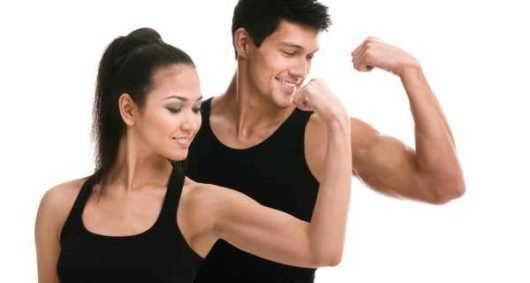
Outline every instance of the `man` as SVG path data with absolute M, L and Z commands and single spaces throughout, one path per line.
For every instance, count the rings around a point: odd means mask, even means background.
M 314 0 L 240 0 L 234 10 L 232 31 L 237 63 L 237 70 L 225 94 L 203 103 L 203 124 L 190 151 L 188 175 L 197 181 L 222 185 L 236 189 L 252 197 L 262 204 L 281 210 L 307 221 L 311 219 L 318 183 L 323 175 L 323 163 L 327 139 L 324 125 L 318 115 L 296 109 L 292 102 L 302 94 L 310 100 L 312 93 L 330 91 L 321 80 L 313 80 L 301 87 L 311 67 L 311 60 L 318 49 L 318 34 L 330 25 L 327 8 Z M 409 99 L 415 123 L 416 150 L 411 149 L 395 138 L 381 135 L 372 127 L 359 119 L 351 118 L 351 130 L 353 175 L 359 178 L 370 187 L 384 194 L 436 204 L 445 203 L 463 194 L 465 186 L 450 129 L 417 61 L 409 54 L 376 38 L 369 38 L 352 52 L 353 66 L 360 71 L 369 71 L 374 68 L 384 69 L 400 77 Z M 281 265 L 239 251 L 225 242 L 219 241 L 211 250 L 196 279 L 195 283 L 224 282 L 313 282 L 314 270 Z

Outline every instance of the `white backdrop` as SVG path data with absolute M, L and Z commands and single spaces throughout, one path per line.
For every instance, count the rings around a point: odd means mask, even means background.
M 358 182 L 354 182 L 345 254 L 339 267 L 319 269 L 316 282 L 511 282 L 530 282 L 530 221 L 529 148 L 530 94 L 528 66 L 530 62 L 529 16 L 521 1 L 382 1 L 321 1 L 329 6 L 334 24 L 321 38 L 321 49 L 314 62 L 311 76 L 325 79 L 346 104 L 351 114 L 373 125 L 383 133 L 395 136 L 414 147 L 413 124 L 406 96 L 397 77 L 382 71 L 363 73 L 353 71 L 348 53 L 367 36 L 374 35 L 403 48 L 419 59 L 452 127 L 466 179 L 467 191 L 464 197 L 444 206 L 433 206 L 410 201 L 395 200 L 375 193 Z M 91 124 L 91 110 L 97 65 L 104 48 L 113 38 L 145 25 L 157 29 L 166 41 L 187 51 L 196 61 L 205 97 L 219 95 L 226 87 L 235 67 L 230 33 L 231 15 L 235 0 L 172 1 L 63 1 L 3 1 L 0 5 L 0 128 L 2 137 L 0 141 L 0 228 L 0 282 L 36 282 L 36 265 L 33 235 L 33 225 L 39 201 L 45 191 L 58 183 L 90 174 L 93 167 L 93 150 L 89 135 Z

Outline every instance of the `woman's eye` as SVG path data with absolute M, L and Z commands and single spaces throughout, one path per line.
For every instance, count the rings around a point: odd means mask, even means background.
M 195 113 L 200 113 L 201 109 L 201 107 L 199 106 L 197 107 L 193 107 L 192 111 Z
M 182 110 L 179 108 L 168 107 L 166 108 L 170 111 L 168 112 L 174 113 L 178 113 Z
M 297 53 L 294 52 L 291 52 L 283 51 L 284 54 L 288 56 L 293 56 Z

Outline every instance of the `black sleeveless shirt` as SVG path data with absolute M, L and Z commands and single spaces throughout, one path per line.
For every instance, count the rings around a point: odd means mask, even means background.
M 115 282 L 153 282 L 176 283 L 193 282 L 195 276 L 202 261 L 201 257 L 190 248 L 181 233 L 176 221 L 176 216 L 184 179 L 184 174 L 176 168 L 172 173 L 169 180 L 161 211 L 154 225 L 146 231 L 136 235 L 126 236 L 110 236 L 95 234 L 86 229 L 82 221 L 82 212 L 95 184 L 100 180 L 97 173 L 89 177 L 83 185 L 62 230 L 60 239 L 61 251 L 57 267 L 58 274 L 61 282 L 66 283 L 98 282 L 96 283 Z
M 216 184 L 237 190 L 251 197 L 263 205 L 286 212 L 305 221 L 310 221 L 316 200 L 319 184 L 310 171 L 305 160 L 304 145 L 305 127 L 312 113 L 295 109 L 285 122 L 268 138 L 261 143 L 246 149 L 233 149 L 222 144 L 213 133 L 209 123 L 211 98 L 202 104 L 202 127 L 195 138 L 190 150 L 187 167 L 187 176 L 198 182 Z M 234 283 L 245 282 L 265 282 L 269 283 L 282 282 L 313 282 L 315 269 L 293 267 L 269 261 L 239 250 L 224 241 L 218 240 L 204 261 L 195 280 L 196 283 L 230 282 Z

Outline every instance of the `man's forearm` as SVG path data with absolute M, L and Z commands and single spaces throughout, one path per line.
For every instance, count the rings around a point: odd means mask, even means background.
M 411 110 L 415 123 L 416 161 L 419 170 L 427 176 L 428 185 L 458 193 L 462 190 L 464 185 L 462 176 L 462 172 L 457 157 L 455 143 L 450 128 L 439 103 L 431 90 L 420 66 L 411 66 L 404 70 L 400 77 L 410 101 Z

